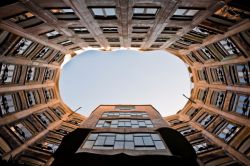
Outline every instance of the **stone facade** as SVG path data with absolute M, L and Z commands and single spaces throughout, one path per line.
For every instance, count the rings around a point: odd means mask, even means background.
M 170 52 L 180 58 L 187 64 L 193 86 L 190 101 L 176 115 L 165 117 L 170 127 L 180 131 L 192 144 L 198 155 L 200 165 L 250 165 L 249 156 L 249 145 L 250 137 L 249 132 L 250 68 L 250 36 L 249 5 L 246 0 L 228 0 L 224 1 L 210 0 L 195 1 L 191 0 L 180 1 L 166 0 L 72 0 L 8 0 L 0 3 L 0 111 L 0 154 L 4 160 L 12 159 L 31 165 L 49 165 L 52 160 L 51 156 L 65 134 L 76 129 L 86 118 L 71 111 L 63 102 L 58 91 L 58 81 L 60 74 L 60 66 L 66 54 L 76 55 L 75 51 L 91 47 L 107 51 L 117 48 L 131 48 L 143 51 L 152 50 L 164 50 Z M 91 125 L 91 121 L 85 124 Z

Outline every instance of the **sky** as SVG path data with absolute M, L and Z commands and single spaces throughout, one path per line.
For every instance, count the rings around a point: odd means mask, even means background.
M 88 50 L 74 57 L 62 67 L 59 83 L 60 96 L 63 100 L 73 111 L 79 107 L 83 107 L 77 112 L 87 117 L 97 107 L 102 104 L 136 104 L 140 105 L 145 104 L 151 104 L 164 116 L 173 115 L 186 105 L 187 99 L 181 94 L 184 94 L 189 97 L 190 96 L 191 86 L 189 74 L 186 65 L 177 57 L 165 51 L 145 51 L 147 52 L 127 50 L 107 51 Z

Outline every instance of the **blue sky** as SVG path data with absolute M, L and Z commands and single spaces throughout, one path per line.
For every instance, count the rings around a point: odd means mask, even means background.
M 178 58 L 165 51 L 155 51 L 145 52 L 128 50 L 108 51 L 109 52 L 89 50 L 91 51 L 86 51 L 76 56 L 63 66 L 59 82 L 60 95 L 64 102 L 73 110 L 74 110 L 80 106 L 83 108 L 77 112 L 86 116 L 88 116 L 99 104 L 151 104 L 164 116 L 175 114 L 179 110 L 184 106 L 187 101 L 182 95 L 190 96 L 190 80 L 187 68 L 183 62 Z

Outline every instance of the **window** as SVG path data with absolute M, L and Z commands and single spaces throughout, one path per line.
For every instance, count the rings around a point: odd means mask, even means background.
M 26 96 L 28 101 L 26 102 L 28 102 L 28 106 L 30 107 L 36 104 L 35 96 L 35 92 L 33 91 L 28 91 L 27 93 L 26 91 Z
M 212 105 L 216 106 L 214 107 L 222 108 L 225 97 L 225 92 L 221 92 L 215 91 L 212 93 L 211 101 L 210 101 Z
M 227 56 L 231 56 L 236 54 L 236 55 L 240 54 L 240 52 L 233 42 L 229 39 L 227 38 L 228 39 L 224 39 L 218 42 L 220 47 L 225 53 Z
M 220 131 L 217 131 L 216 134 L 217 136 L 226 142 L 230 141 L 237 132 L 239 131 L 240 127 L 235 124 L 234 124 L 230 122 L 226 122 L 226 121 L 216 129 Z
M 35 17 L 31 12 L 25 12 L 25 13 L 17 15 L 8 19 L 8 20 L 12 22 L 17 23 L 28 20 L 29 19 Z
M 104 34 L 105 33 L 118 33 L 118 28 L 116 27 L 101 27 L 101 28 Z
M 198 94 L 198 99 L 203 102 L 205 102 L 208 90 L 206 89 L 199 89 Z
M 159 8 L 160 7 L 133 7 L 133 17 L 131 18 L 136 19 L 155 19 L 157 12 L 158 14 Z
M 179 27 L 165 27 L 163 31 L 160 33 L 165 34 L 176 34 L 177 31 L 183 28 Z
M 197 26 L 198 27 L 193 28 L 191 32 L 202 36 L 206 37 L 211 34 L 215 34 L 211 32 L 206 29 L 205 29 L 201 27 Z
M 89 46 L 95 48 L 99 48 L 101 46 L 98 44 L 89 44 Z
M 50 12 L 56 16 L 58 20 L 78 20 L 80 19 L 76 16 L 74 11 L 70 8 L 47 8 Z
M 28 28 L 33 27 L 39 25 L 43 23 L 43 21 L 42 21 L 36 17 L 30 12 L 23 12 L 25 13 L 18 14 L 18 15 L 7 18 L 5 18 L 14 23 L 15 23 L 23 28 Z
M 58 129 L 54 131 L 61 133 L 60 134 L 66 135 L 70 132 L 62 129 Z
M 128 134 L 108 133 L 91 133 L 88 137 L 83 146 L 81 147 L 84 149 L 98 149 L 102 150 L 113 149 L 119 149 L 138 150 L 162 150 L 166 149 L 166 148 L 159 134 L 155 133 L 132 133 Z
M 173 44 L 171 44 L 169 48 L 177 50 L 184 49 L 185 49 L 185 48 L 179 45 Z
M 60 45 L 66 46 L 74 44 L 73 42 L 69 40 L 64 40 L 66 41 L 63 41 L 56 44 L 62 44 Z
M 44 79 L 47 80 L 52 80 L 53 79 L 54 71 L 55 70 L 51 69 L 47 68 L 44 75 Z
M 58 148 L 60 146 L 54 143 L 51 143 L 47 141 L 44 141 L 44 142 L 37 144 L 36 143 L 36 147 L 37 147 L 43 150 L 48 151 L 52 153 L 54 153 Z
M 34 81 L 35 80 L 36 68 L 34 67 L 28 67 L 27 72 L 26 80 L 29 81 Z
M 17 44 L 14 49 L 13 54 L 14 55 L 23 55 L 24 53 L 29 47 L 33 42 L 27 39 L 23 38 L 17 43 Z
M 118 112 L 112 111 L 114 112 L 104 112 L 102 115 L 102 117 L 148 117 L 147 113 L 145 112 Z
M 88 28 L 82 27 L 69 27 L 69 29 L 71 29 L 77 34 L 85 34 L 90 32 L 86 29 Z
M 192 144 L 193 148 L 197 154 L 204 153 L 202 152 L 207 152 L 213 149 L 214 149 L 214 145 L 213 145 L 210 143 L 205 142 L 202 142 L 198 143 L 193 145 Z
M 198 72 L 198 76 L 199 80 L 205 80 L 206 81 L 207 80 L 207 76 L 206 71 L 205 69 L 202 69 L 197 71 Z
M 184 121 L 182 121 L 178 119 L 173 119 L 175 120 L 171 120 L 168 122 L 172 125 L 177 125 L 182 123 Z
M 113 38 L 109 37 L 107 38 L 108 42 L 119 42 L 119 38 L 111 37 Z
M 201 62 L 197 56 L 192 52 L 191 51 L 188 55 L 187 53 L 187 57 L 193 62 Z
M 57 61 L 61 61 L 59 60 L 62 59 L 63 55 L 61 52 L 58 52 L 53 58 L 51 61 L 53 62 Z
M 216 68 L 212 68 L 210 69 L 212 77 L 212 81 L 215 82 L 221 83 L 225 83 L 226 79 L 225 81 L 223 69 L 222 67 L 218 67 Z
M 44 58 L 46 54 L 47 54 L 50 49 L 49 47 L 45 47 L 43 48 L 39 51 L 35 57 L 38 58 Z
M 203 56 L 205 60 L 214 59 L 215 59 L 215 56 L 213 54 L 208 48 L 204 47 L 205 48 L 201 48 L 202 53 L 206 56 L 205 57 Z
M 150 27 L 133 27 L 132 33 L 147 33 L 149 31 Z
M 121 105 L 119 106 L 115 106 L 115 109 L 118 110 L 134 110 L 135 108 L 135 106 L 131 105 Z
M 14 76 L 15 66 L 16 65 L 6 64 L 0 64 L 2 66 L 0 66 L 1 68 L 0 73 L 0 77 L 1 83 L 8 83 L 12 82 Z
M 77 121 L 73 120 L 68 120 L 70 121 L 66 121 L 71 124 L 76 125 L 78 126 L 79 124 Z
M 232 105 L 230 106 L 230 110 L 239 114 L 248 118 L 249 118 L 250 114 L 250 97 L 246 95 L 236 94 L 234 94 L 232 98 L 233 98 L 232 102 L 231 103 Z
M 238 78 L 237 82 L 239 82 L 241 84 L 248 84 L 249 86 L 250 82 L 250 73 L 249 66 L 246 64 L 237 64 L 236 66 L 237 74 L 237 78 Z
M 158 48 L 162 46 L 162 44 L 155 44 L 151 45 L 151 48 Z
M 53 93 L 52 89 L 44 89 L 44 94 L 46 101 L 49 101 L 53 99 Z
M 187 127 L 184 127 L 180 129 L 178 129 L 178 133 L 179 132 L 184 136 L 190 135 L 191 134 L 195 132 L 196 130 L 189 126 L 185 126 Z
M 131 41 L 134 42 L 143 42 L 144 38 L 134 37 L 133 37 Z
M 81 38 L 86 42 L 95 42 L 97 41 L 93 38 Z
M 52 108 L 53 112 L 59 117 L 62 117 L 65 113 L 65 112 L 58 108 Z
M 75 51 L 82 49 L 80 48 L 82 47 L 77 46 L 69 49 Z
M 65 14 L 70 14 L 75 12 L 71 9 L 69 8 L 60 8 L 62 9 L 56 8 L 58 9 L 50 9 L 51 12 L 55 14 L 60 14 L 58 13 L 62 14 L 60 13 Z
M 194 16 L 198 13 L 200 9 L 183 8 L 178 8 L 175 12 L 171 18 L 171 19 L 176 20 L 192 20 Z
M 211 115 L 207 113 L 203 113 L 205 114 L 202 114 L 200 118 L 198 119 L 198 123 L 204 127 L 206 127 L 215 119 L 214 115 Z
M 199 111 L 199 109 L 195 108 L 192 107 L 192 108 L 187 111 L 186 114 L 188 116 L 191 118 L 195 116 Z
M 45 124 L 43 125 L 48 126 L 51 122 L 51 120 L 47 117 L 45 113 L 41 113 L 37 114 L 38 119 L 43 123 L 41 124 Z
M 153 126 L 152 122 L 150 121 L 152 120 L 142 120 L 132 119 L 134 120 L 128 119 L 113 119 L 111 120 L 99 120 L 96 126 L 96 127 L 109 128 L 117 128 L 121 127 L 134 128 L 152 128 Z
M 22 123 L 18 123 L 10 127 L 10 128 L 20 139 L 24 141 L 32 137 L 32 134 L 30 130 L 29 132 L 29 129 Z
M 9 113 L 15 112 L 15 107 L 14 100 L 12 95 L 3 95 L 1 96 L 0 97 L 0 110 L 1 108 L 0 116 L 2 116 Z
M 48 39 L 53 39 L 58 37 L 62 35 L 57 31 L 53 30 L 51 31 L 50 31 L 46 33 L 45 34 Z
M 95 19 L 116 19 L 116 8 L 114 7 L 89 7 L 89 8 L 93 15 Z
M 165 41 L 169 40 L 169 38 L 163 37 L 159 37 L 154 41 L 157 42 L 167 42 Z

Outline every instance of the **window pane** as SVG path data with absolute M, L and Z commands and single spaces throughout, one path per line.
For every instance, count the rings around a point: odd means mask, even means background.
M 160 150 L 161 149 L 165 149 L 165 147 L 162 141 L 156 141 L 154 142 L 157 150 L 158 148 Z
M 146 11 L 147 14 L 156 14 L 157 10 L 157 8 L 147 8 Z
M 118 141 L 116 141 L 114 147 L 114 149 L 123 149 L 124 147 L 124 142 Z
M 184 15 L 189 16 L 193 16 L 200 10 L 188 10 L 188 12 Z
M 95 145 L 104 145 L 105 139 L 107 137 L 103 136 L 98 136 L 97 140 L 95 141 Z
M 99 16 L 104 16 L 104 14 L 102 8 L 92 8 L 92 10 L 94 14 L 94 15 Z
M 153 141 L 151 137 L 143 137 L 143 141 L 146 146 L 154 146 L 154 145 Z
M 188 10 L 186 9 L 177 9 L 174 14 L 175 15 L 184 15 L 184 13 Z
M 116 15 L 115 10 L 114 8 L 106 8 L 105 11 L 107 16 L 115 16 Z
M 134 14 L 143 14 L 144 12 L 144 8 L 134 8 Z

